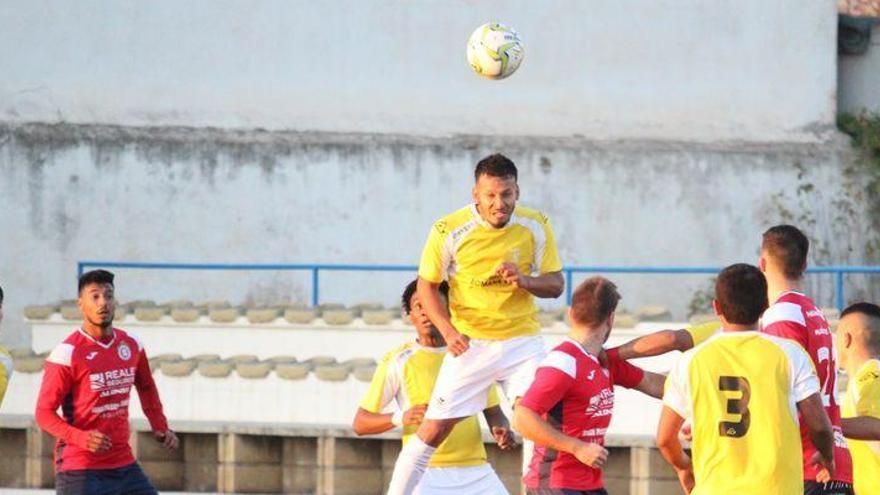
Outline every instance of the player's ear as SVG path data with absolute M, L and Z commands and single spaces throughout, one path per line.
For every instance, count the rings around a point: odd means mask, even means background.
M 721 317 L 722 316 L 723 316 L 721 312 L 719 303 L 718 303 L 717 299 L 713 299 L 712 304 L 713 310 L 717 316 Z
M 762 273 L 766 273 L 766 259 L 762 252 L 762 254 L 759 259 L 759 269 Z
M 520 189 L 518 183 L 515 184 L 515 189 L 516 193 L 515 196 L 516 200 L 519 200 L 520 196 Z
M 615 314 L 613 311 L 609 316 L 607 320 L 607 322 L 609 330 L 609 334 L 610 334 L 610 330 L 614 327 Z
M 479 203 L 478 198 L 478 192 L 476 183 L 472 189 L 472 199 L 475 204 Z

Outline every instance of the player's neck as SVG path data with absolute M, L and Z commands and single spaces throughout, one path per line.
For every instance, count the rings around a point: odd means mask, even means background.
M 418 344 L 424 347 L 435 348 L 445 347 L 446 345 L 442 338 L 437 338 L 430 334 L 428 335 L 419 335 L 417 339 Z
M 803 278 L 793 279 L 789 279 L 781 275 L 771 275 L 767 274 L 769 303 L 772 304 L 784 293 L 794 291 L 803 292 Z
M 88 335 L 94 339 L 98 341 L 104 340 L 112 336 L 112 325 L 102 326 L 93 324 L 87 321 L 84 321 L 81 327 L 84 332 Z
M 736 332 L 757 331 L 757 324 L 743 325 L 745 324 L 736 324 L 727 322 L 723 322 L 722 326 L 723 332 Z
M 866 362 L 872 359 L 880 359 L 880 355 L 872 353 L 866 349 L 852 349 L 846 359 L 846 364 L 845 368 L 848 376 L 852 379 L 859 372 Z
M 581 329 L 572 327 L 568 335 L 568 337 L 580 344 L 586 351 L 595 356 L 598 356 L 602 349 L 604 341 L 604 336 L 603 332 L 591 331 L 588 329 Z

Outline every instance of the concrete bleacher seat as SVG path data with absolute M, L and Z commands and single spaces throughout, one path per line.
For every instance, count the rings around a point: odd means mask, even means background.
M 24 314 L 25 318 L 33 320 L 45 320 L 58 311 L 60 307 L 51 305 L 33 305 L 24 307 Z
M 322 320 L 329 325 L 346 325 L 352 322 L 355 317 L 355 311 L 348 309 L 327 309 L 322 312 Z
M 170 314 L 171 318 L 176 322 L 181 323 L 188 323 L 198 321 L 201 316 L 205 314 L 205 311 L 194 306 L 188 307 L 180 307 L 172 308 Z
M 385 325 L 390 324 L 397 315 L 393 310 L 383 309 L 364 309 L 361 314 L 361 317 L 364 322 L 369 325 Z
M 287 308 L 284 313 L 284 318 L 287 322 L 297 324 L 308 324 L 313 322 L 319 315 L 319 311 L 313 308 Z
M 13 356 L 14 366 L 14 371 L 21 373 L 33 373 L 40 372 L 44 366 L 46 355 L 21 355 L 19 356 Z
M 235 365 L 235 370 L 240 377 L 247 379 L 259 379 L 264 378 L 275 368 L 275 364 L 270 362 L 240 362 Z
M 201 376 L 212 378 L 224 378 L 230 375 L 235 365 L 233 363 L 226 361 L 204 361 L 198 363 L 197 370 Z
M 182 360 L 164 361 L 159 363 L 159 369 L 161 373 L 167 376 L 176 377 L 188 376 L 198 367 L 199 362 L 193 359 L 184 359 Z
M 73 305 L 67 304 L 60 307 L 60 313 L 63 319 L 69 321 L 81 321 L 83 317 L 79 307 L 74 304 Z
M 278 308 L 252 308 L 247 310 L 246 317 L 250 323 L 255 324 L 274 322 L 282 314 Z
M 272 356 L 266 359 L 266 361 L 276 364 L 283 364 L 296 363 L 297 361 L 296 357 L 292 356 L 282 355 L 277 356 Z
M 236 321 L 241 315 L 241 309 L 237 307 L 228 307 L 226 308 L 219 308 L 209 309 L 208 313 L 210 320 L 216 323 L 230 323 Z
M 361 366 L 354 368 L 352 375 L 358 380 L 364 382 L 369 382 L 371 381 L 376 369 L 376 365 L 369 365 L 365 366 Z
M 309 374 L 311 370 L 311 366 L 304 363 L 297 363 L 275 363 L 275 374 L 279 377 L 286 380 L 298 380 L 305 379 Z
M 313 367 L 313 368 L 318 366 L 336 364 L 338 360 L 332 356 L 314 356 L 302 362 Z
M 350 371 L 350 367 L 343 364 L 328 364 L 324 365 L 320 365 L 316 366 L 313 372 L 317 377 L 319 379 L 325 381 L 343 381 L 347 379 Z
M 140 321 L 152 322 L 156 322 L 162 319 L 163 316 L 167 315 L 170 311 L 170 307 L 165 305 L 154 305 L 152 306 L 135 306 L 133 313 L 135 318 Z

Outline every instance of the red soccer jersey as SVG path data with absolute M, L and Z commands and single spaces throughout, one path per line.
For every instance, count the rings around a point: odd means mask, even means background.
M 595 357 L 585 351 L 581 345 L 572 339 L 567 338 L 564 342 L 552 350 L 538 368 L 533 383 L 519 404 L 537 413 L 565 434 L 587 442 L 604 444 L 606 432 L 611 420 L 614 402 L 613 384 L 629 388 L 637 387 L 644 375 L 643 370 L 617 358 L 615 354 L 609 354 L 609 368 L 603 368 Z M 536 444 L 529 469 L 524 479 L 526 486 L 532 489 L 545 488 L 579 490 L 592 490 L 604 488 L 603 471 L 583 464 L 571 454 L 558 451 Z
M 842 432 L 840 409 L 836 401 L 836 361 L 833 346 L 833 339 L 827 322 L 823 314 L 806 295 L 791 291 L 782 294 L 764 313 L 761 324 L 763 332 L 796 341 L 807 351 L 816 369 L 818 375 L 822 400 L 833 427 L 835 471 L 831 479 L 852 484 L 853 478 L 851 456 Z M 805 480 L 814 480 L 819 469 L 809 461 L 817 450 L 810 440 L 808 431 L 801 422 L 801 429 Z
M 36 412 L 36 420 L 42 428 L 57 438 L 55 453 L 55 464 L 57 472 L 88 469 L 111 469 L 135 463 L 129 443 L 128 403 L 132 386 L 137 388 L 143 409 L 154 432 L 165 432 L 168 428 L 166 420 L 145 352 L 139 339 L 119 329 L 113 329 L 113 336 L 107 341 L 97 341 L 80 329 L 73 333 L 53 350 L 46 361 Z M 96 430 L 110 437 L 113 448 L 103 453 L 93 453 L 85 449 L 90 430 Z M 63 420 L 56 412 L 60 406 L 62 410 Z

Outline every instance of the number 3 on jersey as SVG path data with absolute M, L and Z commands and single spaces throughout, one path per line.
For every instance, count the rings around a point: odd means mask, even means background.
M 726 410 L 728 415 L 739 416 L 739 421 L 719 421 L 719 434 L 722 436 L 738 438 L 742 437 L 747 433 L 750 423 L 750 412 L 748 408 L 748 404 L 750 399 L 750 386 L 749 382 L 745 377 L 735 376 L 719 376 L 719 390 L 726 399 Z

